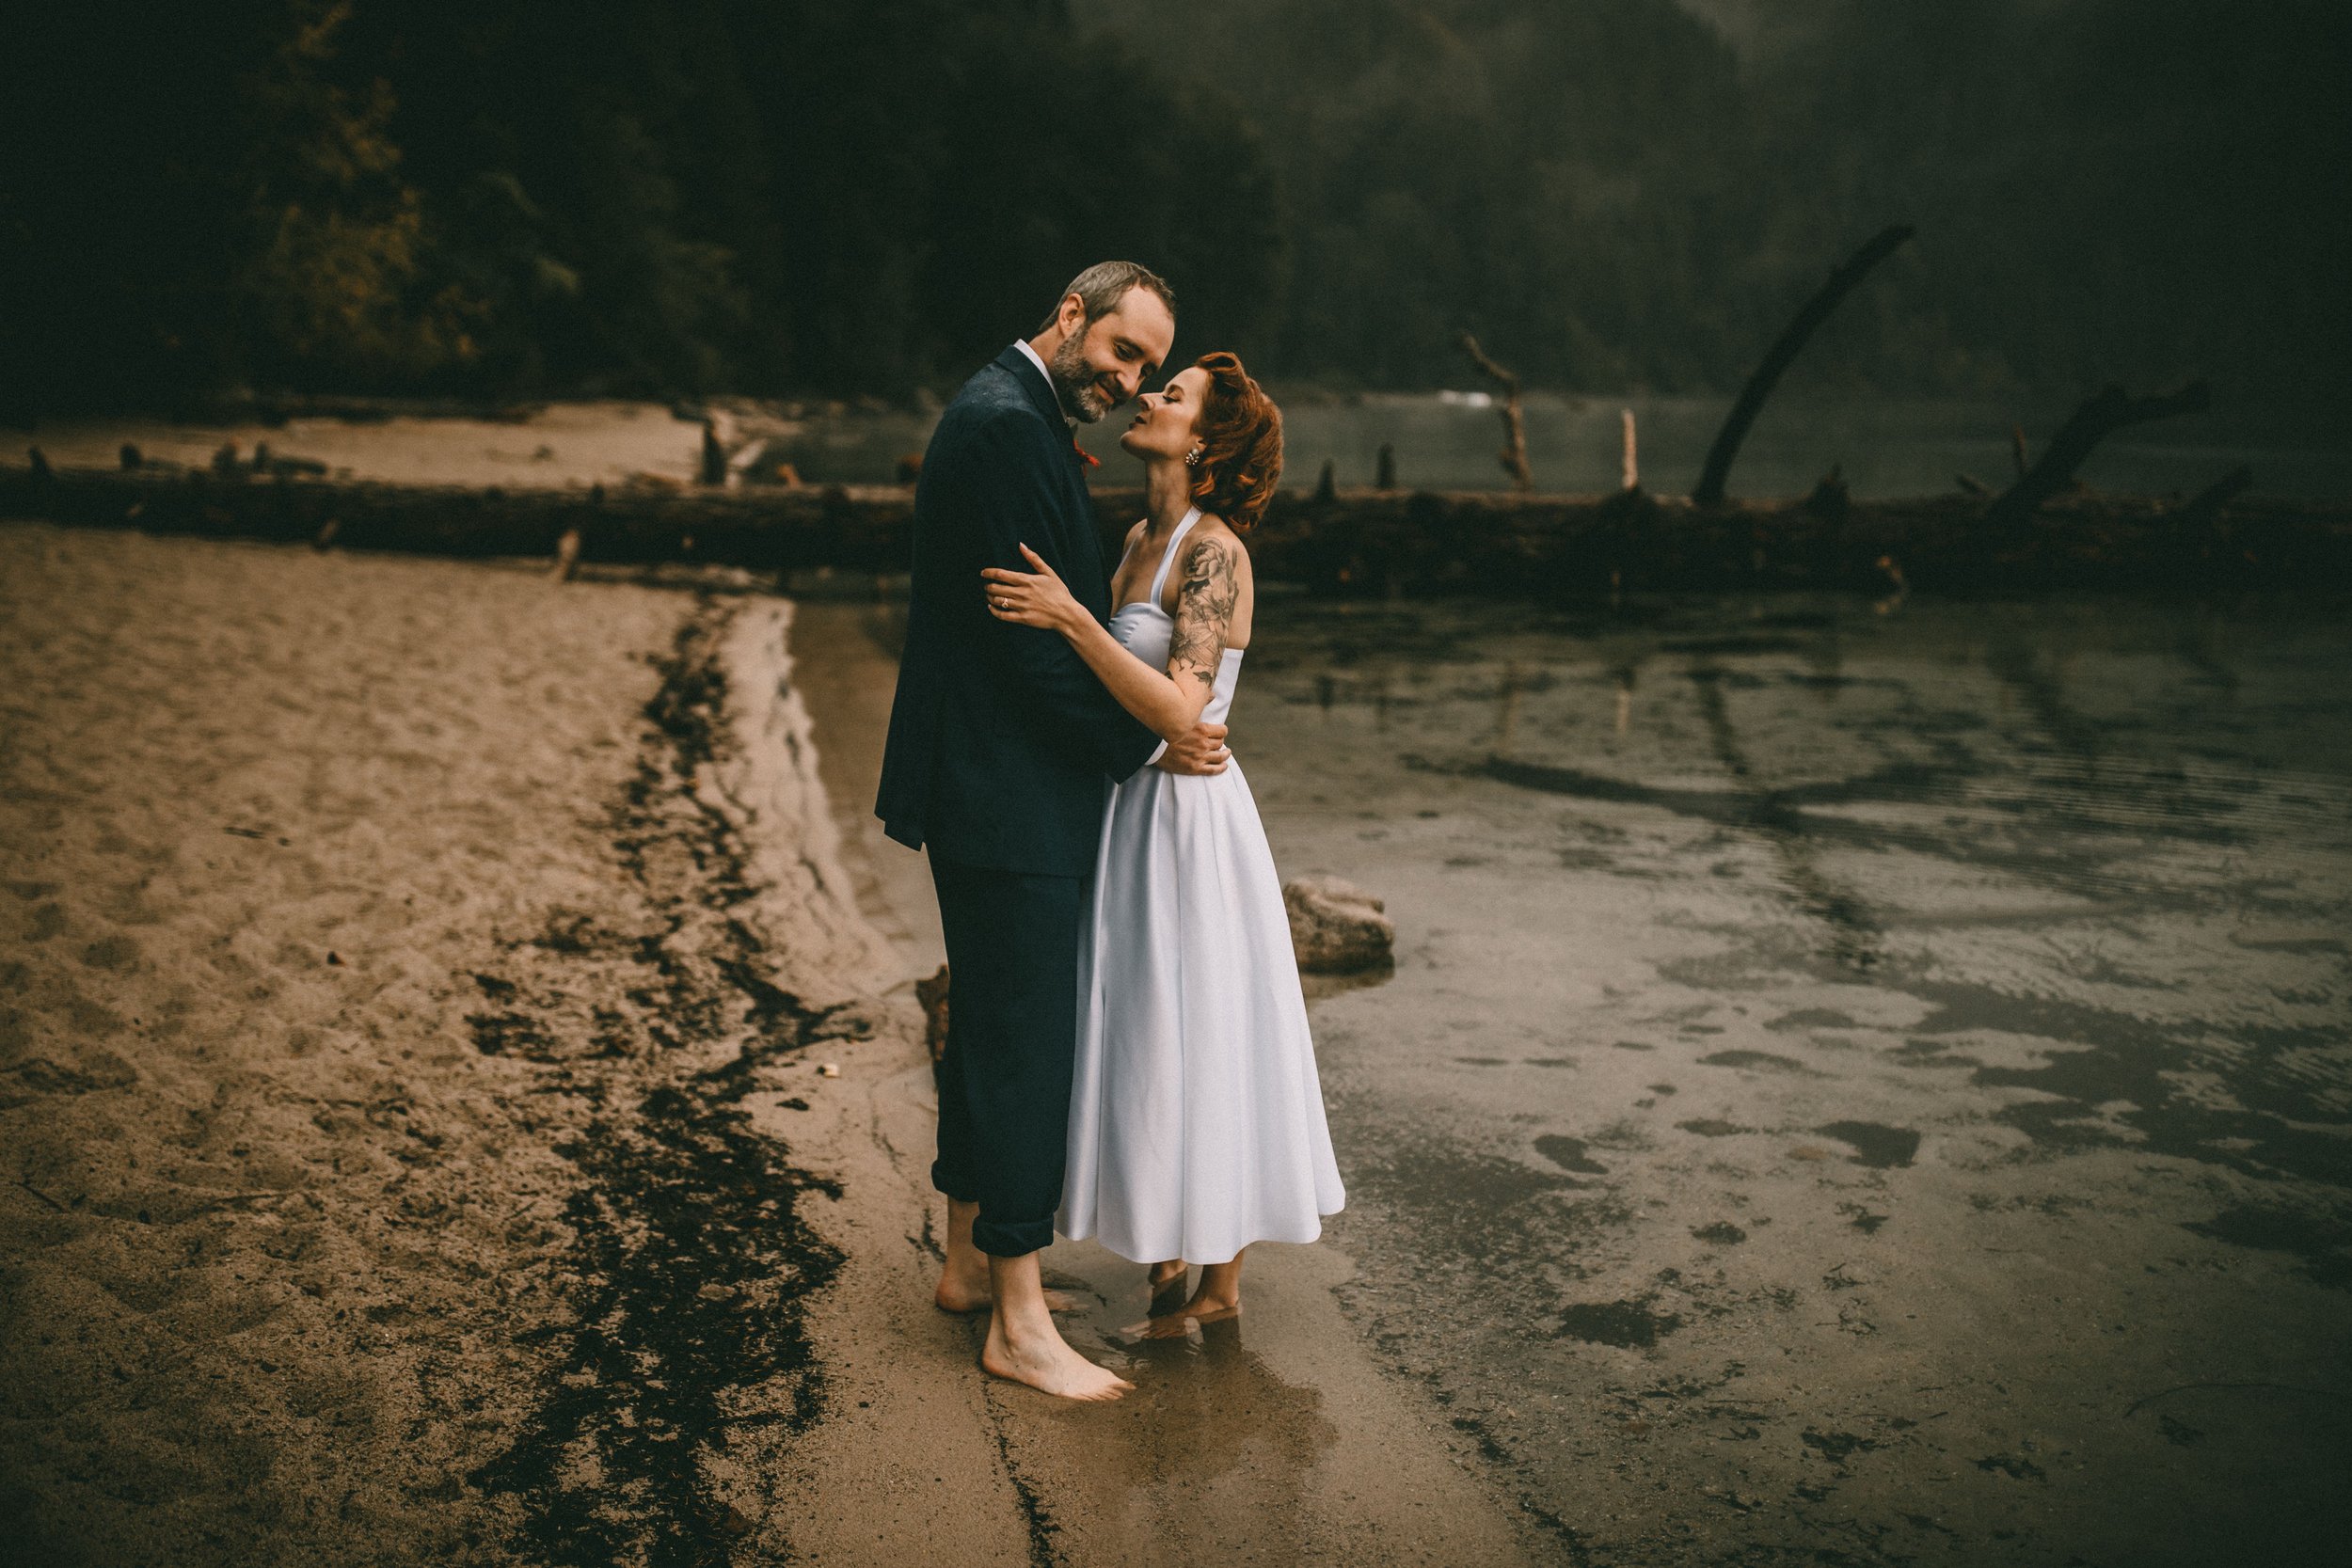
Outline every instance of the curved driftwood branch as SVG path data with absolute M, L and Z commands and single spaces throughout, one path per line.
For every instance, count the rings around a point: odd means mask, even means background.
M 1718 505 L 1725 499 L 1728 472 L 1748 432 L 1777 382 L 1817 329 L 1867 274 L 1915 233 L 1913 225 L 1894 225 L 1879 233 L 1832 274 L 1820 291 L 1801 309 L 1767 353 L 1731 409 L 1711 446 L 1692 499 L 1703 506 Z
M 2111 386 L 2081 404 L 2052 439 L 2039 460 L 1989 508 L 1986 522 L 1996 527 L 2012 527 L 2034 515 L 2048 499 L 2072 482 L 2076 469 L 2101 441 L 2117 429 L 2206 409 L 2210 404 L 2209 387 L 2201 379 L 2169 395 L 2137 399 L 2127 396 L 2120 387 Z

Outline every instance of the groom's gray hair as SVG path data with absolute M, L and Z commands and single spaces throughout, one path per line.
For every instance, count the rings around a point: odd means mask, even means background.
M 1141 264 L 1121 261 L 1107 261 L 1092 265 L 1077 275 L 1057 297 L 1054 307 L 1032 335 L 1041 335 L 1054 327 L 1061 301 L 1075 293 L 1083 303 L 1088 326 L 1116 308 L 1131 290 L 1139 287 L 1149 290 L 1164 303 L 1172 318 L 1177 310 L 1173 290 L 1164 279 Z

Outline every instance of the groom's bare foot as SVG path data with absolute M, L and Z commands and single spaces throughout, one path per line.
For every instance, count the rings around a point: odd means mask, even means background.
M 993 1304 L 989 1256 L 977 1248 L 972 1236 L 978 1214 L 978 1204 L 950 1198 L 947 1205 L 948 1225 L 942 1272 L 934 1292 L 935 1305 L 943 1311 L 961 1315 L 987 1309 Z M 1083 1304 L 1061 1291 L 1046 1291 L 1042 1293 L 1049 1312 L 1073 1312 L 1081 1310 Z
M 987 1309 L 993 1305 L 984 1263 L 976 1283 L 971 1277 L 951 1267 L 944 1270 L 935 1291 L 934 1303 L 941 1310 L 953 1314 L 963 1315 Z M 1048 1310 L 1057 1313 L 1074 1313 L 1084 1309 L 1084 1303 L 1061 1291 L 1047 1288 L 1042 1292 Z
M 979 1361 L 984 1370 L 995 1377 L 1023 1384 L 1057 1397 L 1085 1402 L 1105 1402 L 1120 1399 L 1136 1386 L 1080 1355 L 1056 1334 L 1013 1343 L 1004 1331 L 1001 1316 L 994 1318 Z
M 992 1300 L 984 1259 L 977 1270 L 960 1269 L 952 1259 L 942 1271 L 934 1293 L 934 1303 L 942 1310 L 958 1315 L 987 1308 Z

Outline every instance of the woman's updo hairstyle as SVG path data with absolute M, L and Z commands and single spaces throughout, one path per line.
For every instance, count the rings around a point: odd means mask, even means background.
M 1255 526 L 1273 497 L 1282 466 L 1282 420 L 1279 408 L 1248 373 L 1236 355 L 1219 350 L 1203 356 L 1195 363 L 1209 374 L 1209 387 L 1194 432 L 1201 450 L 1192 485 L 1192 498 L 1203 512 L 1221 518 L 1237 533 Z

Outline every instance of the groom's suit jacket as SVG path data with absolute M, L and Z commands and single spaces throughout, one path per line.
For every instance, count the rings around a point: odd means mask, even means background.
M 1030 571 L 1017 546 L 1024 543 L 1047 561 L 1098 622 L 1109 615 L 1109 588 L 1083 467 L 1050 386 L 1019 347 L 1010 347 L 968 381 L 942 416 L 926 452 L 915 497 L 912 599 L 876 809 L 890 838 L 958 863 L 1047 875 L 1089 875 L 1095 863 L 1107 782 L 1130 776 L 1152 754 L 1159 737 L 1120 707 L 1058 632 L 997 622 L 986 610 L 980 571 L 989 564 Z

